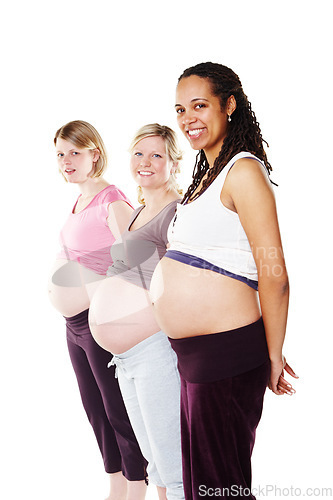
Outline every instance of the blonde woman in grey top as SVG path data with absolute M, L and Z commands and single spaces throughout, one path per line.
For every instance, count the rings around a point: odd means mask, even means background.
M 180 432 L 180 382 L 175 354 L 166 335 L 160 329 L 155 319 L 148 291 L 152 275 L 157 264 L 166 252 L 168 227 L 175 214 L 181 192 L 176 184 L 175 177 L 181 157 L 175 134 L 169 127 L 153 124 L 142 127 L 137 133 L 131 145 L 131 172 L 139 187 L 139 200 L 142 206 L 135 210 L 126 230 L 114 243 L 112 253 L 113 265 L 108 268 L 108 278 L 102 282 L 91 302 L 89 322 L 93 336 L 100 345 L 114 355 L 110 364 L 116 365 L 116 373 L 130 420 L 143 454 L 148 461 L 148 476 L 151 483 L 156 485 L 160 500 L 184 499 L 182 478 Z

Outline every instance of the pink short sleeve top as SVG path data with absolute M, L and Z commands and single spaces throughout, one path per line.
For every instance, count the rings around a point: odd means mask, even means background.
M 95 196 L 87 207 L 78 213 L 73 213 L 78 200 L 77 200 L 72 211 L 69 215 L 61 231 L 60 236 L 61 251 L 58 253 L 57 258 L 75 261 L 101 275 L 105 275 L 108 268 L 113 263 L 110 252 L 110 249 L 115 239 L 109 228 L 107 221 L 109 204 L 116 201 L 124 201 L 132 207 L 132 205 L 123 192 L 114 185 L 109 185 L 101 191 Z

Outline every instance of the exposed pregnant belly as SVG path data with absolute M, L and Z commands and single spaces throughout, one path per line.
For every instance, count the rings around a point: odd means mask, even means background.
M 257 292 L 238 280 L 224 276 L 209 270 L 199 269 L 166 257 L 164 257 L 156 267 L 151 284 L 150 293 L 156 318 L 162 330 L 171 338 L 181 338 L 225 331 L 249 324 L 259 319 L 260 315 Z
M 49 296 L 54 307 L 65 317 L 71 317 L 89 308 L 90 304 L 90 300 L 97 287 L 105 277 L 95 273 L 74 261 L 68 261 L 64 259 L 57 259 L 51 273 L 48 286 Z
M 89 323 L 92 334 L 98 344 L 106 350 L 115 354 L 120 354 L 133 347 L 141 341 L 158 332 L 160 329 L 155 319 L 149 295 L 146 290 L 115 276 L 107 278 L 99 285 L 91 301 L 89 316 Z

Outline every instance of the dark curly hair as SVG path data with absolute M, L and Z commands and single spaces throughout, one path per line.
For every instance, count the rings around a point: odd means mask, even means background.
M 209 165 L 203 149 L 199 151 L 193 172 L 193 178 L 192 182 L 184 196 L 182 203 L 184 204 L 189 200 L 196 189 L 199 185 L 205 173 L 209 170 L 207 177 L 203 182 L 200 191 L 195 195 L 194 199 L 207 189 L 207 188 L 214 180 L 233 156 L 242 151 L 246 151 L 251 153 L 263 161 L 269 174 L 272 169 L 264 150 L 263 143 L 268 144 L 262 137 L 260 127 L 249 101 L 243 90 L 239 77 L 229 68 L 223 65 L 210 62 L 198 64 L 185 70 L 178 80 L 178 84 L 183 79 L 194 75 L 208 80 L 210 84 L 212 93 L 220 99 L 221 111 L 224 111 L 230 96 L 234 96 L 236 103 L 236 108 L 232 115 L 232 120 L 228 124 L 228 130 L 221 149 L 211 169 Z

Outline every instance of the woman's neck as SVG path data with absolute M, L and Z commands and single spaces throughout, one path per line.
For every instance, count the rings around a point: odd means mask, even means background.
M 79 184 L 79 188 L 83 199 L 87 199 L 93 197 L 106 187 L 109 185 L 103 178 L 98 178 L 96 179 L 90 178 L 86 180 L 86 181 Z
M 150 190 L 148 189 L 142 189 L 146 210 L 150 211 L 150 212 L 154 213 L 158 212 L 168 204 L 175 200 L 179 199 L 181 197 L 174 187 L 169 187 L 167 188 Z
M 207 161 L 209 165 L 209 168 L 212 168 L 214 165 L 215 160 L 218 156 L 221 150 L 223 144 L 223 140 L 222 143 L 219 144 L 213 148 L 208 149 L 204 149 L 204 151 Z

